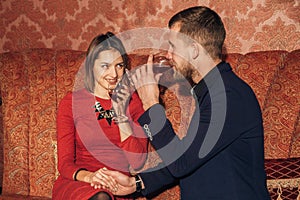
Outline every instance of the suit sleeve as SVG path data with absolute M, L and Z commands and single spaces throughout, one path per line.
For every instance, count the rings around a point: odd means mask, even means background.
M 164 190 L 169 188 L 177 184 L 178 184 L 178 179 L 175 178 L 165 166 L 162 162 L 159 165 L 153 168 L 147 170 L 139 174 L 144 184 L 145 188 L 141 191 L 142 195 L 150 198 L 158 194 Z

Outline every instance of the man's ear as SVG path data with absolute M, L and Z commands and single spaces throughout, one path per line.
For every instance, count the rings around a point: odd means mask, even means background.
M 199 56 L 200 52 L 199 45 L 197 43 L 193 42 L 191 45 L 191 56 L 194 60 L 195 59 Z

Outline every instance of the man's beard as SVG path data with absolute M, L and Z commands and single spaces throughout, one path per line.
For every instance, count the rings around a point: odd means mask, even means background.
M 187 82 L 191 84 L 192 86 L 193 84 L 192 76 L 193 72 L 193 69 L 191 65 L 190 64 L 186 64 L 185 66 L 180 69 L 182 70 L 174 70 L 173 77 L 175 82 Z
M 179 87 L 179 94 L 186 96 L 191 95 L 190 92 L 191 89 L 194 84 L 193 80 L 192 79 L 192 74 L 194 73 L 193 66 L 189 65 L 191 64 L 186 63 L 180 70 L 173 68 L 164 73 L 160 78 L 159 83 L 160 87 L 164 89 L 161 89 L 161 93 L 165 93 L 163 92 L 168 88 L 173 86 L 174 85 L 178 85 Z
M 192 75 L 193 71 L 190 65 L 185 65 L 180 71 L 178 70 L 174 70 L 173 75 L 173 83 L 178 85 L 179 86 L 178 91 L 180 95 L 187 96 L 191 95 L 190 92 L 191 89 L 194 84 L 193 80 L 192 79 Z

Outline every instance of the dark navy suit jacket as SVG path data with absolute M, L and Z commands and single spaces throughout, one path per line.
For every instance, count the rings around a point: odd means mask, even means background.
M 271 200 L 266 185 L 266 175 L 264 169 L 264 147 L 262 115 L 257 99 L 251 88 L 234 73 L 228 63 L 221 62 L 202 79 L 193 89 L 194 95 L 198 103 L 190 124 L 187 135 L 181 140 L 177 137 L 171 124 L 166 117 L 164 108 L 158 104 L 154 105 L 149 109 L 140 117 L 139 122 L 142 125 L 152 144 L 158 152 L 164 162 L 155 168 L 150 169 L 140 174 L 146 187 L 141 193 L 146 196 L 152 194 L 173 183 L 178 181 L 181 189 L 181 200 L 202 200 Z

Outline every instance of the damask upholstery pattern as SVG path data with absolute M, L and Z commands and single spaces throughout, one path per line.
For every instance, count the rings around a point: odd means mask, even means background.
M 170 17 L 178 11 L 188 7 L 199 5 L 209 6 L 217 11 L 223 19 L 227 31 L 226 48 L 228 53 L 232 53 L 236 52 L 244 54 L 248 52 L 267 50 L 284 50 L 291 51 L 300 48 L 300 6 L 298 0 L 246 0 L 242 1 L 230 0 L 184 0 L 180 1 L 174 0 L 140 0 L 136 1 L 132 0 L 87 0 L 83 1 L 79 0 L 53 0 L 49 1 L 33 0 L 9 0 L 0 2 L 0 18 L 3 19 L 0 24 L 0 52 L 14 51 L 18 51 L 30 48 L 47 48 L 81 50 L 86 50 L 90 41 L 95 35 L 109 31 L 116 33 L 120 33 L 129 30 L 147 27 L 165 28 Z
M 300 60 L 300 52 L 299 50 L 295 50 L 287 56 L 286 60 L 285 70 L 288 77 L 288 79 L 284 80 L 286 84 L 284 90 L 285 88 L 286 93 L 284 97 L 289 104 L 290 105 L 295 106 L 296 109 L 300 110 L 300 86 L 299 88 L 300 82 L 300 66 L 298 62 L 296 62 Z M 290 129 L 293 129 L 293 135 L 291 139 L 291 144 L 290 148 L 289 157 L 297 157 L 299 156 L 300 148 L 299 141 L 300 143 L 300 117 L 298 114 L 298 120 L 294 122 L 294 128 L 293 126 L 289 126 Z M 281 80 L 279 78 L 278 82 L 280 83 Z M 295 87 L 293 87 L 290 85 L 295 85 Z M 289 93 L 291 93 L 294 95 L 289 95 Z M 289 113 L 285 115 L 289 115 L 291 113 Z M 290 86 L 291 87 L 287 87 L 289 84 Z M 291 82 L 296 81 L 293 83 Z
M 3 100 L 4 154 L 3 192 L 5 195 L 14 194 L 47 197 L 51 197 L 52 184 L 56 176 L 55 156 L 53 146 L 56 140 L 56 131 L 55 116 L 57 107 L 60 100 L 68 91 L 83 85 L 81 65 L 82 67 L 86 53 L 82 51 L 46 49 L 32 49 L 24 51 L 4 53 L 0 54 L 0 69 L 1 93 Z M 254 52 L 243 55 L 238 53 L 228 54 L 226 59 L 232 64 L 233 70 L 253 88 L 258 97 L 263 113 L 265 129 L 265 152 L 268 163 L 267 167 L 273 166 L 274 171 L 281 170 L 280 165 L 276 165 L 275 159 L 286 159 L 300 157 L 299 106 L 300 93 L 299 88 L 299 64 L 300 50 L 292 52 L 280 51 Z M 167 115 L 180 137 L 184 136 L 185 129 L 189 121 L 189 114 L 193 112 L 193 101 L 188 96 L 180 95 L 178 86 L 172 86 L 160 97 L 166 108 Z M 179 187 L 175 186 L 154 198 L 155 200 L 166 199 L 179 199 L 180 192 Z M 144 169 L 157 165 L 161 160 L 150 145 L 149 150 L 152 152 L 148 158 Z M 145 56 L 130 55 L 133 66 L 144 60 Z M 284 190 L 282 195 L 295 197 L 298 192 L 294 188 L 292 196 L 286 188 L 280 187 Z M 275 199 L 277 195 L 278 185 L 270 187 L 270 193 Z M 179 103 L 183 102 L 182 107 L 188 107 L 192 110 L 180 109 Z
M 256 94 L 259 102 L 262 109 L 265 107 L 266 99 L 268 91 L 271 85 L 279 66 L 283 65 L 284 55 L 285 57 L 285 52 L 281 51 L 274 51 L 262 54 L 259 52 L 247 53 L 243 58 L 239 60 L 239 64 L 236 69 L 236 73 L 243 79 L 247 81 L 248 84 L 252 87 Z
M 2 174 L 3 170 L 3 147 L 2 149 L 3 145 L 3 119 L 2 106 L 1 89 L 0 91 L 0 148 L 1 146 L 0 151 L 0 193 L 2 192 L 3 178 L 3 172 Z M 1 87 L 1 82 L 0 84 L 0 89 Z
M 28 194 L 30 185 L 28 184 L 29 176 L 29 150 L 28 146 L 29 138 L 29 116 L 30 112 L 29 105 L 29 95 L 28 75 L 26 67 L 24 64 L 24 52 L 20 53 L 6 53 L 1 55 L 0 69 L 1 71 L 1 91 L 3 103 L 2 107 L 3 109 L 3 136 L 4 140 L 3 144 L 4 162 L 3 183 L 3 191 L 10 191 L 11 193 L 22 194 Z
M 300 141 L 300 120 L 298 120 L 297 125 L 297 127 L 295 129 L 294 136 L 293 134 L 292 141 L 291 152 L 290 156 L 293 157 L 297 157 L 299 152 L 300 152 L 300 146 L 298 145 Z
M 266 152 L 266 158 L 289 158 L 292 154 L 295 156 L 299 156 L 299 151 L 292 149 L 293 146 L 299 149 L 299 144 L 293 142 L 296 135 L 300 134 L 295 132 L 297 125 L 299 123 L 300 101 L 300 68 L 299 63 L 294 62 L 300 58 L 300 50 L 291 52 L 287 57 L 285 64 L 279 66 L 278 71 L 272 84 L 266 101 L 266 105 L 263 112 L 265 133 L 265 144 L 268 148 Z M 292 61 L 292 58 L 296 60 Z
M 77 87 L 83 86 L 83 81 L 81 78 L 82 76 L 78 73 L 83 70 L 82 69 L 85 59 L 85 53 L 81 51 L 77 51 L 61 50 L 62 51 L 57 51 L 56 58 L 56 83 L 57 101 L 56 99 L 57 106 L 61 99 L 65 96 L 68 91 L 72 91 L 75 86 L 80 85 Z
M 30 103 L 29 130 L 29 171 L 30 193 L 36 196 L 41 196 L 51 191 L 51 185 L 46 185 L 43 183 L 52 182 L 53 180 L 53 172 L 55 172 L 54 160 L 52 146 L 52 141 L 56 139 L 56 94 L 56 84 L 55 77 L 56 79 L 55 51 L 51 50 L 45 50 L 37 49 L 32 51 L 26 51 L 24 57 L 28 75 Z

